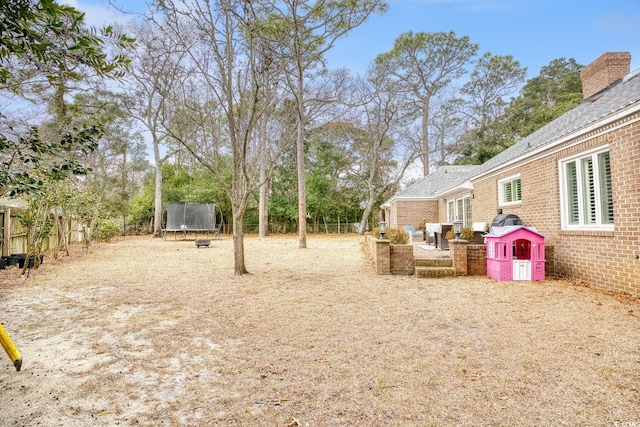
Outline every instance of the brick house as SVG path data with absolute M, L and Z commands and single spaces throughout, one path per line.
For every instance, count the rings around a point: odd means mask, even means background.
M 525 225 L 535 227 L 546 239 L 547 246 L 553 246 L 553 264 L 557 275 L 582 281 L 601 288 L 640 295 L 640 73 L 630 73 L 631 55 L 626 52 L 610 52 L 603 55 L 582 70 L 584 100 L 581 104 L 469 172 L 462 182 L 447 188 L 443 185 L 436 196 L 439 223 L 451 223 L 451 213 L 459 216 L 458 199 L 462 197 L 463 219 L 467 222 L 468 216 L 474 222 L 491 222 L 498 209 L 518 215 Z M 392 225 L 409 216 L 401 212 L 402 206 L 393 198 L 383 205 L 387 220 Z M 437 180 L 436 173 L 419 181 Z M 437 208 L 429 205 L 429 212 Z M 420 210 L 411 206 L 414 213 Z
M 389 199 L 382 206 L 385 212 L 385 220 L 389 227 L 400 228 L 407 226 L 413 226 L 417 227 L 425 222 L 430 223 L 451 223 L 455 218 L 453 206 L 460 209 L 460 217 L 464 218 L 465 224 L 471 224 L 471 212 L 470 205 L 472 193 L 472 186 L 470 179 L 480 166 L 469 165 L 461 166 L 448 165 L 441 167 L 428 176 L 421 179 Z M 447 206 L 451 207 L 451 212 L 447 211 Z

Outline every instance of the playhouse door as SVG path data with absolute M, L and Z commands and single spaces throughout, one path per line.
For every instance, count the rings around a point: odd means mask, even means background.
M 513 280 L 526 280 L 531 281 L 531 260 L 513 260 Z

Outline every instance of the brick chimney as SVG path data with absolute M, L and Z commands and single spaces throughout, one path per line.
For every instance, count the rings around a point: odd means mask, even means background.
M 624 77 L 630 72 L 630 68 L 631 56 L 629 52 L 607 52 L 588 65 L 580 72 L 583 88 L 583 98 L 585 99 L 596 93 L 606 88 L 615 81 Z

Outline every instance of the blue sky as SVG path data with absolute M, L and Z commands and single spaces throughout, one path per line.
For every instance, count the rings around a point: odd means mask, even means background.
M 488 52 L 498 55 L 510 54 L 528 69 L 528 78 L 537 76 L 542 66 L 557 58 L 575 58 L 578 63 L 586 66 L 606 51 L 629 51 L 632 56 L 631 71 L 640 68 L 640 0 L 391 0 L 389 11 L 381 16 L 374 16 L 344 39 L 339 41 L 336 46 L 327 56 L 330 68 L 345 67 L 362 74 L 376 56 L 392 48 L 394 40 L 401 34 L 408 31 L 420 32 L 453 31 L 459 36 L 468 35 L 473 43 L 479 44 L 481 53 Z M 89 24 L 98 25 L 106 21 L 126 19 L 113 8 L 109 8 L 107 0 L 59 0 L 86 12 Z M 113 0 L 112 3 L 124 5 L 125 10 L 142 11 L 146 9 L 144 0 Z

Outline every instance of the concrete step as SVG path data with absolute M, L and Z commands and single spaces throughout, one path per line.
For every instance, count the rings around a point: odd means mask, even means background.
M 415 258 L 414 263 L 415 267 L 452 267 L 452 259 L 448 257 L 446 258 Z
M 432 278 L 455 277 L 455 268 L 451 267 L 435 267 L 431 266 L 427 267 L 423 266 L 420 267 L 416 266 L 415 269 L 415 276 L 419 278 Z

